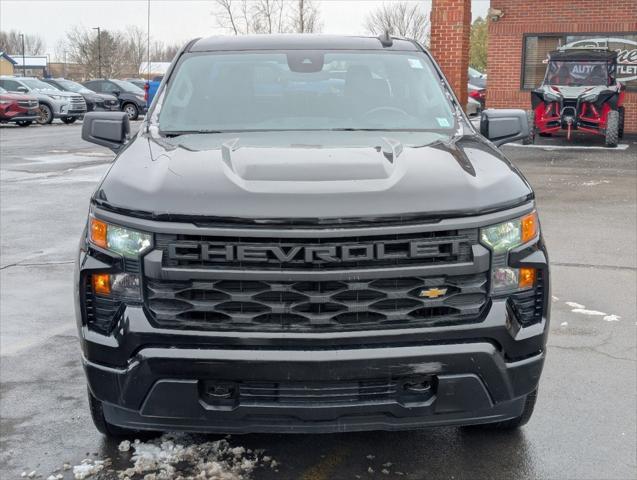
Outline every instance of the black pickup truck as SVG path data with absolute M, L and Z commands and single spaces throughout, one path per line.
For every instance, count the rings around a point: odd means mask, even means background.
M 187 44 L 174 60 L 139 131 L 131 137 L 126 113 L 88 113 L 83 124 L 83 138 L 118 152 L 116 160 L 95 191 L 79 251 L 75 283 L 78 322 L 93 421 L 105 435 L 131 434 L 137 430 L 217 432 L 322 432 L 407 429 L 437 425 L 480 425 L 509 430 L 527 423 L 534 408 L 549 326 L 549 267 L 532 188 L 497 146 L 529 135 L 525 111 L 485 110 L 479 133 L 468 120 L 433 57 L 416 42 L 394 38 L 288 35 L 198 39 Z

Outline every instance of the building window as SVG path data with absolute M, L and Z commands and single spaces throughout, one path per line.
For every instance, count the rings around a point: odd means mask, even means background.
M 525 34 L 522 67 L 521 89 L 532 89 L 537 87 L 542 83 L 546 69 L 546 62 L 549 52 L 561 46 L 576 48 L 592 47 L 609 48 L 618 51 L 618 57 L 617 80 L 623 83 L 629 89 L 637 89 L 637 33 L 617 33 L 576 35 L 564 33 L 566 34 Z

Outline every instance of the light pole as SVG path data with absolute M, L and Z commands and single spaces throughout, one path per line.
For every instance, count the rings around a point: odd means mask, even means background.
M 26 72 L 25 53 L 25 45 L 24 34 L 22 33 L 20 33 L 22 48 L 22 55 L 23 65 L 22 63 L 23 71 L 23 77 L 26 77 Z
M 102 78 L 101 67 L 101 31 L 99 25 L 98 27 L 94 27 L 93 30 L 97 30 L 98 40 L 98 74 L 99 78 Z

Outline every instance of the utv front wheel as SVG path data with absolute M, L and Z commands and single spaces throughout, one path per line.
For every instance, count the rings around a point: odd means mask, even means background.
M 537 397 L 537 389 L 527 395 L 522 413 L 521 415 L 512 419 L 498 422 L 469 426 L 468 429 L 508 431 L 515 430 L 524 425 L 529 421 L 533 413 Z
M 535 113 L 533 110 L 529 110 L 525 113 L 527 113 L 527 120 L 529 129 L 529 133 L 527 137 L 522 140 L 523 145 L 529 145 L 534 143 L 535 137 Z
M 619 137 L 619 112 L 616 110 L 611 110 L 608 115 L 605 136 L 605 145 L 608 147 L 616 147 L 618 143 Z
M 127 438 L 137 437 L 135 438 L 146 437 L 157 435 L 153 432 L 141 432 L 116 426 L 109 423 L 106 419 L 104 415 L 102 402 L 95 398 L 88 388 L 88 394 L 89 406 L 92 419 L 95 426 L 98 431 L 107 437 L 112 438 L 129 437 Z
M 619 121 L 618 138 L 622 140 L 624 133 L 624 128 L 625 110 L 623 106 L 622 106 L 618 108 L 619 116 Z

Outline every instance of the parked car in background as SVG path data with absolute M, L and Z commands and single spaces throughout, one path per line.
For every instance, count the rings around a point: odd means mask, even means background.
M 126 80 L 144 90 L 147 104 L 149 108 L 163 78 L 163 75 L 159 76 L 155 76 L 152 80 L 147 81 L 142 79 L 126 79 Z
M 113 95 L 118 98 L 120 110 L 125 112 L 130 120 L 136 120 L 140 114 L 145 114 L 147 110 L 146 98 L 144 90 L 138 87 L 132 83 L 127 81 L 114 79 L 98 79 L 85 82 L 83 85 L 91 90 L 100 93 Z
M 0 86 L 10 92 L 15 92 L 33 95 L 38 98 L 40 114 L 37 122 L 41 124 L 50 124 L 54 118 L 60 118 L 64 123 L 71 124 L 86 113 L 86 104 L 82 96 L 74 93 L 61 91 L 53 86 L 33 77 L 22 77 L 2 76 L 0 79 Z
M 38 100 L 35 96 L 16 93 L 11 93 L 0 87 L 0 123 L 14 122 L 21 126 L 28 126 L 39 117 L 39 105 Z
M 97 93 L 76 82 L 62 78 L 50 78 L 46 79 L 43 79 L 43 81 L 63 91 L 71 92 L 79 94 L 84 98 L 87 107 L 87 111 L 118 111 L 120 107 L 118 99 L 112 95 Z
M 468 73 L 468 83 L 475 86 L 479 88 L 486 89 L 487 83 L 487 75 L 469 66 Z

